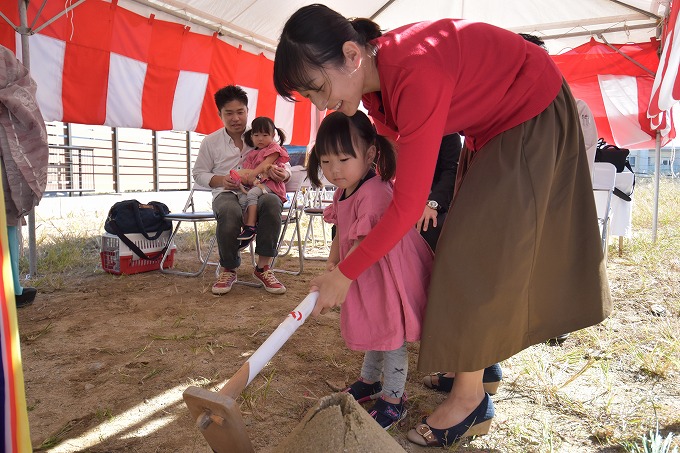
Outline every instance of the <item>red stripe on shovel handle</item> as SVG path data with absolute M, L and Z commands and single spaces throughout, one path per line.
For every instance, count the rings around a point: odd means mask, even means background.
M 295 320 L 299 321 L 302 319 L 303 315 L 300 311 L 291 311 L 290 314 Z

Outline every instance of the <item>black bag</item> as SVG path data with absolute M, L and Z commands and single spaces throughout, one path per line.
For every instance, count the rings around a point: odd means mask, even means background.
M 117 236 L 136 254 L 141 258 L 152 260 L 160 259 L 165 252 L 167 246 L 153 257 L 148 256 L 135 244 L 124 235 L 131 233 L 142 234 L 145 238 L 152 241 L 158 239 L 163 232 L 172 229 L 172 222 L 165 219 L 165 215 L 170 213 L 169 208 L 163 203 L 154 201 L 144 204 L 136 200 L 125 200 L 114 204 L 109 211 L 104 227 L 107 232 Z
M 617 173 L 623 172 L 626 167 L 632 170 L 628 161 L 629 150 L 624 148 L 620 148 L 614 145 L 608 144 L 601 138 L 600 138 L 597 145 L 595 157 L 595 162 L 605 162 L 612 163 L 616 168 Z
M 622 173 L 627 168 L 634 174 L 634 172 L 628 160 L 629 150 L 624 148 L 620 148 L 614 145 L 608 144 L 601 138 L 598 140 L 595 157 L 595 162 L 607 162 L 613 164 L 616 168 L 616 173 Z M 614 194 L 625 201 L 631 201 L 631 196 L 633 192 L 626 194 L 618 188 L 614 188 Z M 635 178 L 633 181 L 633 191 L 635 184 Z

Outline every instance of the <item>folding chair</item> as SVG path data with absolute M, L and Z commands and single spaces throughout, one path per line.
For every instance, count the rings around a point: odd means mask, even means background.
M 323 246 L 328 248 L 328 239 L 326 235 L 326 227 L 323 218 L 323 212 L 327 205 L 332 202 L 335 187 L 323 179 L 321 183 L 326 182 L 321 188 L 309 188 L 306 194 L 304 213 L 309 217 L 309 221 L 305 235 L 302 251 L 303 257 L 310 260 L 326 260 L 327 256 L 307 256 L 307 247 L 309 243 L 314 248 L 316 241 L 316 237 L 314 229 L 314 224 L 316 219 L 321 219 L 321 232 L 323 240 Z
M 291 168 L 291 176 L 286 183 L 287 196 L 289 200 L 284 207 L 284 211 L 282 214 L 282 227 L 278 243 L 279 256 L 275 257 L 272 263 L 272 271 L 277 272 L 295 275 L 299 275 L 303 272 L 304 266 L 303 244 L 301 238 L 300 225 L 300 221 L 303 205 L 301 198 L 301 190 L 302 184 L 306 176 L 306 171 L 304 167 L 299 165 Z M 297 242 L 298 256 L 298 271 L 293 271 L 275 267 L 277 257 L 287 255 L 292 249 L 294 242 Z M 282 247 L 284 243 L 288 226 L 292 224 L 293 230 L 291 238 L 284 253 L 280 253 Z M 293 241 L 296 236 L 297 240 Z
M 295 166 L 291 168 L 291 176 L 286 183 L 286 193 L 288 201 L 284 205 L 282 215 L 282 226 L 277 245 L 278 255 L 273 259 L 271 267 L 272 271 L 294 275 L 299 275 L 303 272 L 304 266 L 302 248 L 302 243 L 300 229 L 300 220 L 303 204 L 300 199 L 300 195 L 302 183 L 306 175 L 306 171 L 303 166 Z M 287 255 L 291 250 L 295 243 L 297 243 L 298 255 L 298 270 L 288 270 L 274 267 L 278 257 Z M 253 266 L 256 265 L 254 247 L 252 241 L 250 245 L 250 250 Z M 293 229 L 291 237 L 286 245 L 285 240 L 289 225 L 293 225 Z M 280 252 L 285 246 L 285 252 Z
M 593 192 L 595 199 L 597 213 L 601 234 L 601 245 L 606 258 L 607 254 L 608 236 L 608 231 L 611 215 L 611 205 L 616 177 L 616 168 L 613 164 L 604 162 L 595 162 L 593 166 Z
M 195 196 L 197 192 L 210 192 L 211 190 L 194 183 L 184 207 L 181 212 L 166 214 L 166 219 L 177 222 L 168 241 L 173 241 L 178 232 L 182 222 L 192 222 L 194 227 L 194 239 L 200 266 L 196 272 L 183 271 L 171 268 L 167 269 L 160 268 L 163 273 L 194 277 L 202 274 L 208 265 L 216 265 L 216 275 L 219 274 L 219 263 L 208 261 L 216 244 L 216 234 L 212 235 L 206 253 L 202 251 L 198 229 L 198 224 L 204 222 L 217 222 L 213 211 L 196 211 Z M 278 242 L 279 250 L 282 245 L 289 225 L 294 224 L 293 235 L 297 234 L 297 244 L 299 253 L 301 249 L 301 242 L 299 220 L 302 205 L 298 201 L 300 188 L 305 175 L 304 167 L 298 166 L 292 168 L 291 176 L 286 184 L 287 195 L 290 201 L 284 205 L 284 211 L 282 215 L 282 229 Z M 303 271 L 303 259 L 300 252 L 299 264 L 299 271 L 292 271 L 274 268 L 274 261 L 271 270 L 298 275 Z M 237 283 L 249 286 L 261 286 L 260 283 L 238 280 Z M 170 250 L 168 248 L 161 260 L 161 267 L 168 257 Z M 252 242 L 250 248 L 253 264 L 255 266 L 255 255 Z M 284 254 L 288 254 L 294 242 L 292 237 Z
M 217 222 L 213 211 L 196 211 L 195 196 L 197 192 L 210 192 L 212 189 L 205 188 L 194 183 L 192 187 L 184 207 L 181 212 L 167 214 L 165 218 L 176 223 L 169 239 L 169 244 L 173 241 L 178 232 L 180 227 L 183 222 L 189 222 L 193 223 L 195 245 L 200 266 L 196 272 L 184 271 L 171 268 L 165 269 L 164 264 L 171 250 L 168 248 L 161 259 L 160 268 L 161 272 L 171 274 L 194 277 L 200 275 L 205 269 L 208 264 L 220 267 L 218 262 L 209 262 L 209 259 L 216 243 L 216 236 L 214 233 L 210 241 L 207 252 L 204 255 L 201 248 L 198 226 L 199 223 L 208 222 Z

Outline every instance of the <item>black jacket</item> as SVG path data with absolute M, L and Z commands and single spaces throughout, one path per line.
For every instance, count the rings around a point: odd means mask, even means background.
M 455 181 L 459 158 L 462 148 L 460 134 L 452 134 L 443 137 L 440 148 L 430 193 L 428 200 L 435 200 L 440 206 L 440 213 L 447 212 L 453 196 Z

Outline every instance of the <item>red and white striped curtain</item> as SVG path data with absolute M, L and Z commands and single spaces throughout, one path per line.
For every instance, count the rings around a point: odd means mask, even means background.
M 45 120 L 160 130 L 186 130 L 209 133 L 222 127 L 213 98 L 214 92 L 227 84 L 238 84 L 249 93 L 249 119 L 259 116 L 270 116 L 287 134 L 290 145 L 307 145 L 314 138 L 318 116 L 310 102 L 302 97 L 299 102 L 291 103 L 278 96 L 272 82 L 273 62 L 262 54 L 256 55 L 223 42 L 216 35 L 208 36 L 192 32 L 184 25 L 142 16 L 120 7 L 116 1 L 88 0 L 29 38 L 31 75 L 38 84 L 37 97 Z M 0 20 L 0 43 L 21 55 L 20 37 L 4 20 Z M 34 24 L 36 28 L 64 10 L 64 2 L 49 1 Z M 42 2 L 30 2 L 28 12 L 28 23 L 32 24 Z M 15 24 L 19 23 L 17 7 L 2 10 Z
M 575 97 L 584 100 L 593 112 L 599 136 L 609 143 L 628 149 L 654 149 L 656 131 L 652 127 L 646 113 L 650 102 L 655 73 L 659 64 L 657 52 L 659 43 L 655 38 L 646 43 L 626 44 L 613 44 L 616 50 L 591 38 L 591 41 L 568 52 L 552 57 L 564 75 Z M 663 145 L 675 137 L 675 130 L 671 121 L 666 121 L 661 129 Z
M 664 128 L 670 117 L 670 110 L 680 99 L 680 79 L 679 75 L 680 63 L 680 22 L 678 18 L 680 10 L 680 0 L 673 0 L 665 28 L 663 40 L 663 48 L 657 72 L 652 89 L 651 99 L 648 111 L 648 115 L 654 128 Z

